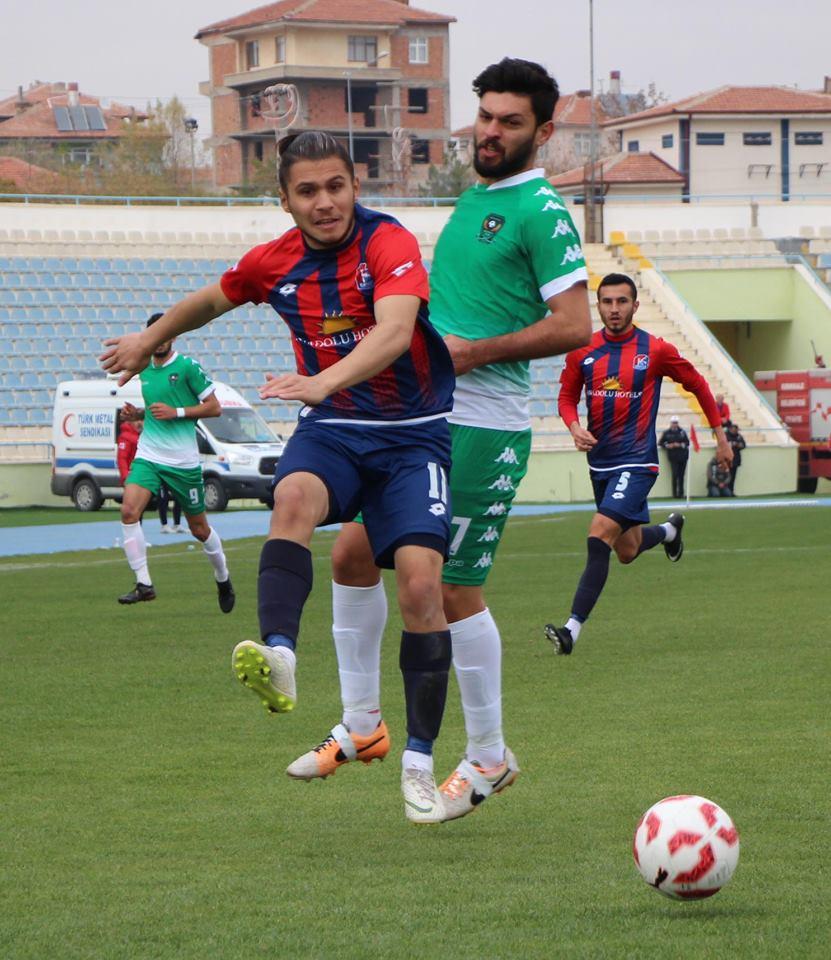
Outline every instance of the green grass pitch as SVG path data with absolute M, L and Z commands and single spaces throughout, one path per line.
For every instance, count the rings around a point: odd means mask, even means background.
M 384 764 L 347 766 L 326 782 L 293 783 L 282 772 L 290 761 L 320 740 L 340 716 L 329 612 L 328 532 L 314 540 L 316 585 L 305 614 L 299 646 L 298 707 L 291 715 L 271 716 L 232 677 L 229 657 L 236 641 L 256 637 L 256 572 L 260 541 L 232 541 L 226 546 L 239 601 L 231 617 L 219 614 L 209 565 L 180 542 L 150 550 L 158 601 L 124 609 L 114 599 L 133 582 L 120 550 L 0 560 L 3 619 L 0 680 L 0 879 L 0 957 L 9 960 L 97 958 L 355 958 L 715 958 L 803 958 L 828 956 L 829 771 L 829 594 L 831 551 L 827 508 L 688 511 L 685 558 L 670 565 L 659 548 L 627 568 L 614 561 L 605 593 L 571 658 L 554 658 L 541 625 L 565 617 L 583 561 L 588 513 L 511 520 L 488 586 L 489 603 L 503 632 L 505 730 L 523 771 L 516 785 L 462 821 L 418 829 L 405 822 L 398 784 L 404 725 L 395 613 L 385 638 L 383 697 L 395 749 Z M 644 885 L 631 859 L 631 836 L 640 814 L 663 795 L 700 792 L 724 806 L 742 833 L 741 861 L 731 884 L 710 901 L 677 904 Z M 442 779 L 459 759 L 465 739 L 453 680 L 435 764 Z

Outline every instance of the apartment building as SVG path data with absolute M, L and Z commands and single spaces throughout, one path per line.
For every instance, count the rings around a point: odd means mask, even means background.
M 299 108 L 291 130 L 324 129 L 350 145 L 365 193 L 388 194 L 412 193 L 432 163 L 441 163 L 449 137 L 449 26 L 454 18 L 411 7 L 408 0 L 281 0 L 200 29 L 195 38 L 209 49 L 210 80 L 200 85 L 200 91 L 211 98 L 213 135 L 205 144 L 213 153 L 216 187 L 228 190 L 244 190 L 249 184 L 255 168 L 275 161 L 275 120 L 262 115 L 266 107 L 265 90 L 275 84 L 292 84 L 299 95 Z
M 795 196 L 827 193 L 831 183 L 831 78 L 826 78 L 824 91 L 803 91 L 791 88 L 726 86 L 604 123 L 604 129 L 615 133 L 619 139 L 619 151 L 636 154 L 654 154 L 682 174 L 684 196 L 757 196 L 788 200 Z

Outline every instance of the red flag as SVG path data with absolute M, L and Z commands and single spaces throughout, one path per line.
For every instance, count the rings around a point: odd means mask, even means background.
M 695 452 L 700 452 L 700 446 L 694 424 L 690 424 L 690 437 L 691 443 Z

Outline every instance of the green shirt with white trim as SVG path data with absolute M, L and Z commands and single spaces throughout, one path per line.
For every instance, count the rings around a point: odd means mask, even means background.
M 159 402 L 175 408 L 193 406 L 201 402 L 215 391 L 215 386 L 198 362 L 176 352 L 163 364 L 158 366 L 152 362 L 139 374 L 145 411 L 144 422 L 135 457 L 165 466 L 191 468 L 199 466 L 200 462 L 196 438 L 196 420 L 181 418 L 167 420 L 157 420 L 150 411 L 151 404 Z
M 532 325 L 548 313 L 545 301 L 588 277 L 579 236 L 561 197 L 543 175 L 542 169 L 533 169 L 487 186 L 477 183 L 461 195 L 436 244 L 430 277 L 430 320 L 440 333 L 475 340 L 510 334 Z M 516 429 L 528 424 L 527 401 L 530 391 L 529 361 L 516 361 L 480 367 L 458 378 L 451 421 Z

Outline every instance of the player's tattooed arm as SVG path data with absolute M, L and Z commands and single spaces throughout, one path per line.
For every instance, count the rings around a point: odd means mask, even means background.
M 454 335 L 445 336 L 445 343 L 452 357 L 456 374 L 462 375 L 475 368 L 494 363 L 524 360 L 558 355 L 588 344 L 591 334 L 591 318 L 585 282 L 580 282 L 566 290 L 549 298 L 546 303 L 550 313 L 524 329 L 500 336 L 475 340 L 466 340 Z

